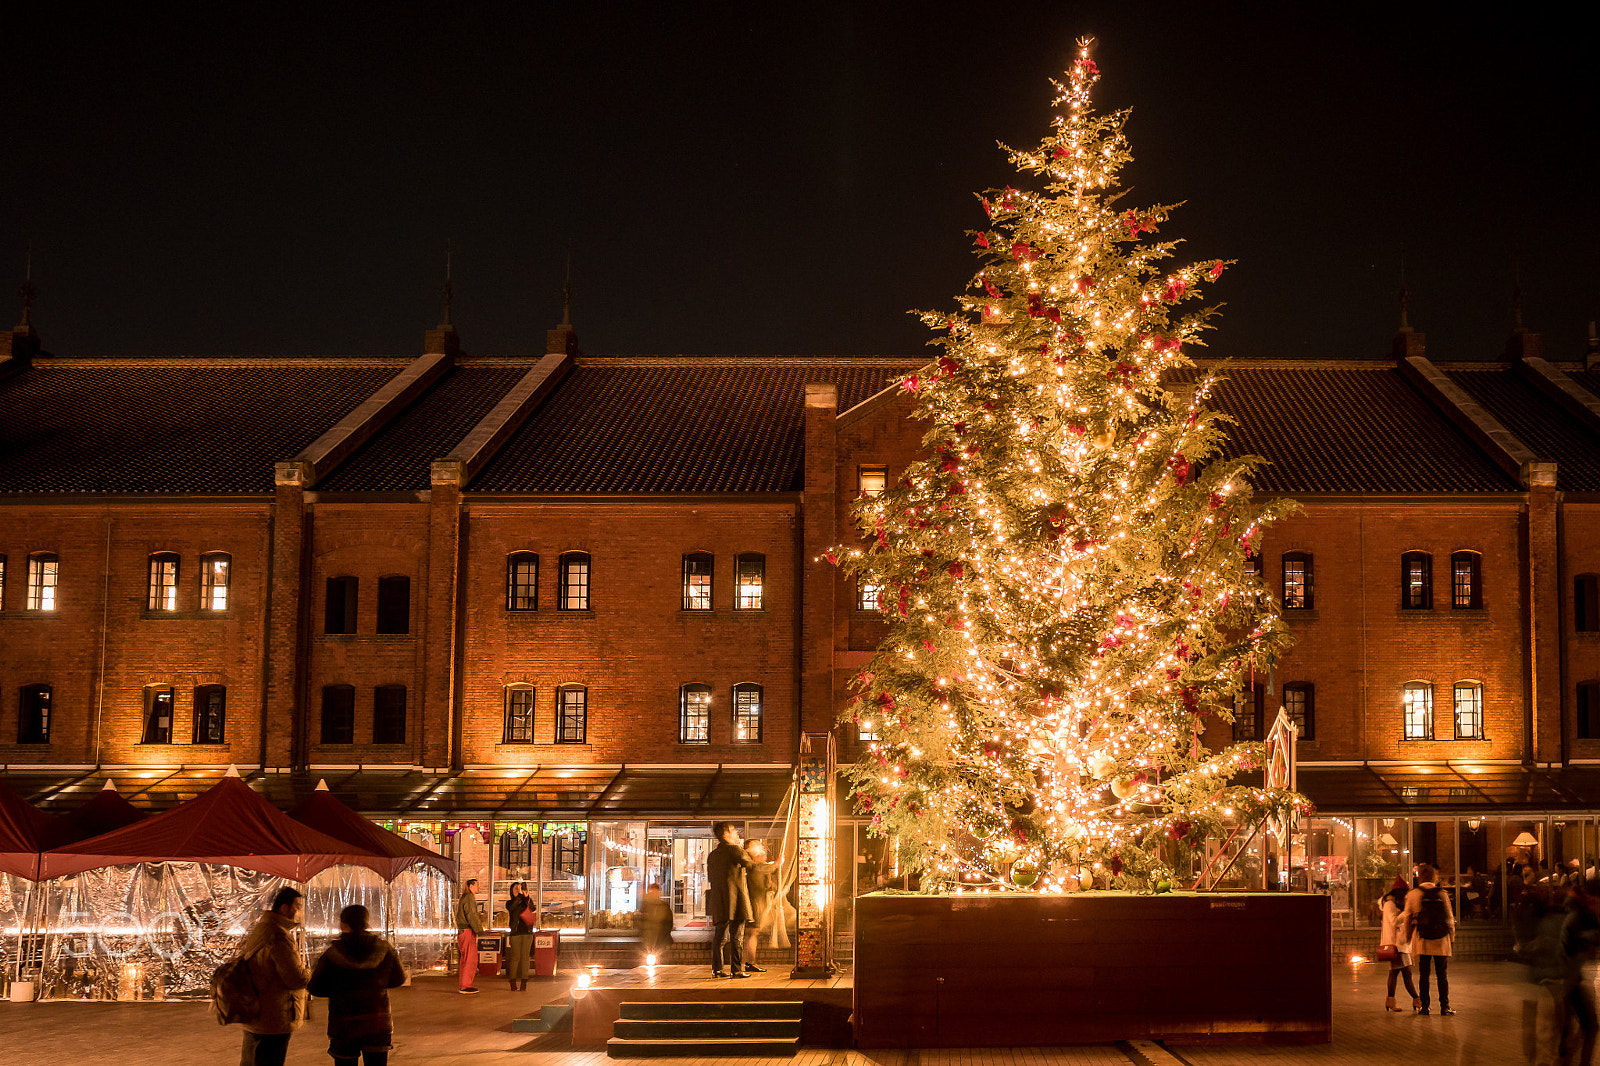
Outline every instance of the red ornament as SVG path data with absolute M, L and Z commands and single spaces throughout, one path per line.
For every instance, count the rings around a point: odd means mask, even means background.
M 904 391 L 915 392 L 919 389 L 921 383 L 918 375 L 913 374 L 902 380 L 901 384 Z
M 1026 296 L 1028 313 L 1032 317 L 1041 317 L 1044 313 L 1044 308 L 1042 297 L 1037 293 L 1029 293 Z
M 1020 262 L 1029 262 L 1036 261 L 1039 257 L 1040 253 L 1026 242 L 1018 241 L 1011 246 L 1011 255 Z
M 1061 314 L 1059 310 L 1056 306 L 1052 305 L 1046 307 L 1044 313 L 1047 318 L 1058 325 L 1061 321 Z
M 1189 285 L 1182 279 L 1174 279 L 1168 283 L 1163 294 L 1163 298 L 1167 303 L 1175 302 L 1183 296 Z
M 1091 276 L 1085 275 L 1079 277 L 1076 282 L 1076 286 L 1079 292 L 1087 294 L 1093 291 L 1097 285 L 1096 279 Z
M 839 565 L 839 561 L 837 555 L 830 551 L 825 553 L 826 560 L 832 565 L 837 567 Z
M 959 368 L 959 364 L 954 360 L 948 356 L 941 356 L 938 362 L 939 369 L 944 376 L 953 376 Z
M 1124 864 L 1119 852 L 1112 855 L 1110 863 L 1111 872 L 1114 877 L 1122 874 L 1124 868 Z
M 1178 453 L 1170 460 L 1168 465 L 1174 479 L 1180 487 L 1188 481 L 1191 469 L 1191 465 L 1182 453 Z
M 984 278 L 983 282 L 986 292 L 993 298 L 998 299 L 1002 298 L 1002 293 L 988 278 Z
M 1222 506 L 1225 501 L 1225 497 L 1218 493 L 1213 492 L 1209 495 L 1208 502 L 1210 510 L 1214 510 Z
M 1175 821 L 1169 825 L 1167 833 L 1168 838 L 1174 841 L 1178 841 L 1187 837 L 1192 830 L 1192 823 L 1187 821 Z
M 1216 280 L 1225 269 L 1225 264 L 1219 260 L 1212 268 L 1209 273 L 1210 280 Z
M 946 570 L 949 576 L 955 579 L 962 579 L 964 576 L 964 564 L 958 561 L 950 563 Z
M 986 234 L 978 234 L 975 239 L 974 243 L 978 246 L 986 249 L 990 247 L 990 242 Z

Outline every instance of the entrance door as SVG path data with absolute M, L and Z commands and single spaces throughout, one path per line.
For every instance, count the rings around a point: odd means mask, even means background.
M 717 844 L 708 826 L 702 823 L 695 825 L 652 825 L 649 830 L 650 848 L 650 876 L 662 885 L 663 896 L 672 908 L 676 928 L 709 926 L 706 910 L 706 859 Z

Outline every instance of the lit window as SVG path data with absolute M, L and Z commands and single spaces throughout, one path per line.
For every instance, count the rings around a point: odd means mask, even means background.
M 557 727 L 555 739 L 556 743 L 568 743 L 583 744 L 586 740 L 587 694 L 585 688 L 563 688 L 558 693 L 558 706 Z
M 535 611 L 538 605 L 537 584 L 539 559 L 535 553 L 519 552 L 507 557 L 507 598 L 506 609 L 513 611 Z
M 558 610 L 590 610 L 590 577 L 591 561 L 587 553 L 572 552 L 560 556 L 560 594 Z
M 231 581 L 231 555 L 224 553 L 210 553 L 201 556 L 201 611 L 224 611 L 228 609 L 228 600 Z
M 47 744 L 49 740 L 53 692 L 51 686 L 44 684 L 37 684 L 22 687 L 19 711 L 18 744 Z
M 406 707 L 407 693 L 404 685 L 390 684 L 375 688 L 374 707 L 373 744 L 404 745 L 406 737 Z
M 503 735 L 504 743 L 534 743 L 534 720 L 535 690 L 530 687 L 514 687 L 507 690 L 505 725 Z
M 1282 556 L 1283 603 L 1284 609 L 1313 609 L 1314 604 L 1313 559 L 1311 553 L 1291 552 Z
M 378 607 L 377 632 L 381 634 L 409 634 L 410 580 L 409 576 L 387 576 L 378 578 Z
M 1480 609 L 1482 605 L 1481 582 L 1481 555 L 1474 551 L 1459 551 L 1451 555 L 1452 576 L 1452 609 Z
M 1476 680 L 1456 683 L 1454 690 L 1454 700 L 1455 738 L 1459 740 L 1480 740 L 1484 738 L 1483 725 L 1482 686 Z
M 857 724 L 857 739 L 864 742 L 881 740 L 880 730 L 876 721 L 871 719 L 862 719 Z
M 763 608 L 763 597 L 765 558 L 762 554 L 746 553 L 736 557 L 736 608 L 743 610 L 758 610 Z
M 1413 682 L 1405 686 L 1403 696 L 1404 724 L 1404 735 L 1406 740 L 1433 740 L 1432 697 L 1432 685 L 1422 682 Z
M 220 744 L 225 742 L 225 716 L 226 688 L 220 685 L 206 685 L 194 689 L 194 721 L 192 742 L 196 744 Z
M 864 581 L 858 581 L 857 590 L 857 610 L 864 611 L 881 611 L 882 586 Z
M 1295 724 L 1298 740 L 1309 741 L 1315 739 L 1314 700 L 1314 686 L 1309 683 L 1289 683 L 1284 686 L 1283 703 L 1284 708 Z
M 887 477 L 886 468 L 882 466 L 864 466 L 859 469 L 859 492 L 861 497 L 878 497 L 884 492 L 887 486 Z
M 59 563 L 57 555 L 50 553 L 35 553 L 29 557 L 28 579 L 26 605 L 27 610 L 54 611 L 57 607 L 58 573 Z
M 713 558 L 709 553 L 692 553 L 684 556 L 682 561 L 683 609 L 709 611 L 712 607 L 712 592 Z
M 680 693 L 680 743 L 710 743 L 709 731 L 711 692 L 709 686 L 693 684 L 683 686 Z
M 1264 723 L 1265 691 L 1264 686 L 1256 685 L 1235 694 L 1234 707 L 1233 737 L 1234 741 L 1252 741 L 1264 739 Z
M 149 557 L 149 581 L 147 609 L 153 611 L 175 611 L 177 607 L 177 591 L 179 556 L 173 553 L 157 553 Z
M 735 741 L 756 743 L 762 741 L 762 716 L 763 690 L 761 686 L 750 684 L 740 684 L 733 689 L 734 713 L 734 728 L 733 733 Z
M 354 688 L 349 685 L 332 685 L 322 688 L 321 743 L 327 745 L 341 745 L 354 743 Z
M 171 744 L 174 701 L 174 692 L 170 686 L 149 686 L 144 689 L 145 701 L 145 718 L 141 744 Z
M 556 876 L 582 876 L 584 871 L 584 850 L 586 830 L 569 828 L 557 831 L 551 840 L 552 874 Z
M 331 634 L 348 634 L 356 632 L 359 582 L 355 576 L 330 577 L 326 583 L 325 632 Z
M 1402 554 L 1401 605 L 1403 609 L 1414 610 L 1431 609 L 1432 556 L 1425 552 L 1415 551 Z
M 501 831 L 499 839 L 499 865 L 515 876 L 525 876 L 522 872 L 532 865 L 533 836 L 525 830 L 508 828 Z

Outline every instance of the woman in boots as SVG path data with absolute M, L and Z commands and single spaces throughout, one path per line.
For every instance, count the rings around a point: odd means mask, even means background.
M 511 886 L 507 910 L 510 925 L 507 948 L 507 971 L 511 990 L 526 990 L 534 928 L 538 920 L 532 899 L 527 895 L 523 882 L 515 882 Z
M 1405 938 L 1402 919 L 1408 887 L 1402 878 L 1397 877 L 1390 890 L 1381 900 L 1382 928 L 1379 947 L 1393 946 L 1395 954 L 1390 963 L 1387 985 L 1386 1011 L 1398 1011 L 1395 998 L 1397 979 L 1403 976 L 1406 990 L 1412 996 L 1412 1011 L 1420 1010 L 1421 1002 L 1414 984 L 1411 967 L 1413 961 L 1409 952 L 1409 941 Z

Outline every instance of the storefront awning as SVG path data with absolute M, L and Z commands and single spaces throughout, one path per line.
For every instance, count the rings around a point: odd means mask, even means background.
M 1397 766 L 1301 767 L 1297 774 L 1299 790 L 1314 802 L 1321 814 L 1424 814 L 1428 812 L 1528 812 L 1589 810 L 1600 812 L 1600 772 L 1586 769 L 1548 770 L 1500 766 L 1437 765 L 1429 766 Z

